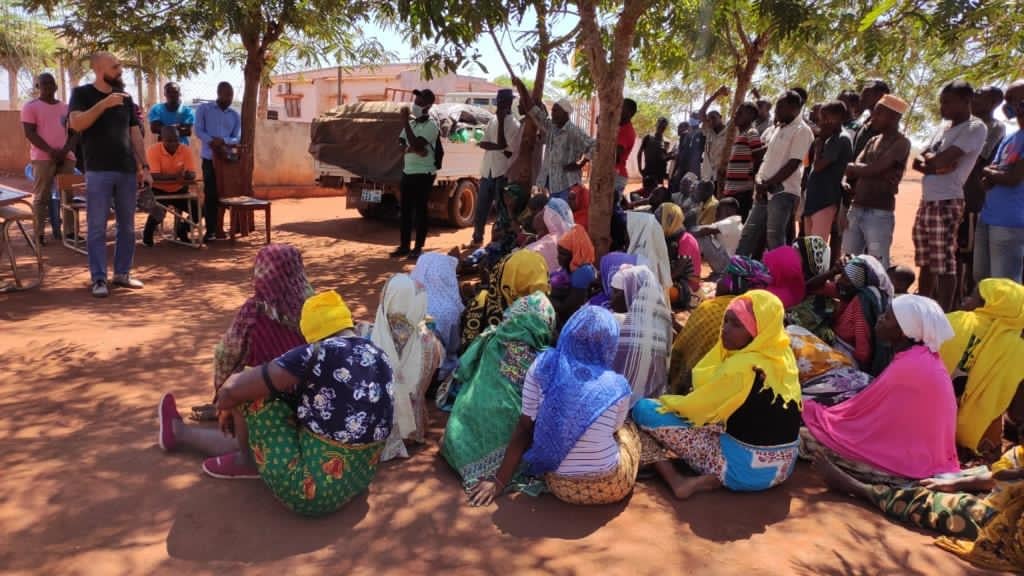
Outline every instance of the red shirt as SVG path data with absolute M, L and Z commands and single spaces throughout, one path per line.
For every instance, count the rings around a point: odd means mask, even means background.
M 636 138 L 636 133 L 631 122 L 619 126 L 617 141 L 617 148 L 622 148 L 622 154 L 618 157 L 616 165 L 616 172 L 619 176 L 628 177 L 628 172 L 626 166 L 628 158 L 635 144 Z

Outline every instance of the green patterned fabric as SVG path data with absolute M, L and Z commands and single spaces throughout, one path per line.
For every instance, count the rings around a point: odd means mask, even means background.
M 886 515 L 903 523 L 937 532 L 944 535 L 967 540 L 976 540 L 981 529 L 994 517 L 998 510 L 987 503 L 986 499 L 965 493 L 946 493 L 934 491 L 923 487 L 895 488 L 883 485 L 873 485 L 871 492 L 874 502 Z
M 310 516 L 322 516 L 335 511 L 355 496 L 367 489 L 375 474 L 384 442 L 361 445 L 346 445 L 314 434 L 298 423 L 293 409 L 282 400 L 251 402 L 245 406 L 244 412 L 249 434 L 249 443 L 261 477 L 277 498 L 286 506 L 297 513 Z
M 462 385 L 449 418 L 440 453 L 463 479 L 464 486 L 469 487 L 494 474 L 500 465 L 506 448 L 521 413 L 522 389 L 526 374 L 540 350 L 550 343 L 555 316 L 554 310 L 547 297 L 539 292 L 516 301 L 506 314 L 506 319 L 498 326 L 487 331 L 473 342 L 460 359 L 460 365 L 455 377 Z

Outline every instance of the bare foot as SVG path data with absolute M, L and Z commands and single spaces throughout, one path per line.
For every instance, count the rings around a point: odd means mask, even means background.
M 706 476 L 692 477 L 684 476 L 678 472 L 670 461 L 661 461 L 654 465 L 655 469 L 668 485 L 677 499 L 685 500 L 697 493 L 713 490 L 720 486 L 718 478 L 714 476 Z
M 813 466 L 824 478 L 830 489 L 841 493 L 855 496 L 864 497 L 868 491 L 868 487 L 851 476 L 842 470 L 823 454 L 820 453 L 815 456 Z

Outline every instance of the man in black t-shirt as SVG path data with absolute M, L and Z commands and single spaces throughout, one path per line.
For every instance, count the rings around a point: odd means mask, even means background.
M 667 176 L 668 153 L 664 145 L 664 134 L 668 125 L 668 120 L 662 117 L 658 119 L 655 133 L 644 136 L 637 154 L 637 163 L 643 178 L 643 189 L 648 193 L 658 186 L 662 186 Z
M 146 185 L 152 185 L 152 180 L 146 160 L 144 144 L 131 97 L 124 92 L 121 62 L 110 52 L 98 52 L 92 56 L 91 63 L 95 76 L 94 82 L 73 89 L 70 100 L 69 128 L 80 133 L 85 160 L 87 211 L 87 249 L 92 285 L 92 294 L 97 297 L 108 297 L 106 243 L 107 218 L 112 204 L 115 211 L 117 228 L 113 285 L 135 289 L 142 288 L 143 284 L 130 276 L 135 244 L 134 218 L 139 178 Z

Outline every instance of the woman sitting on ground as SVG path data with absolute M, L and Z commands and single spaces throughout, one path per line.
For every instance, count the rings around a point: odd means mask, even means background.
M 640 401 L 632 411 L 633 418 L 646 438 L 642 463 L 652 463 L 679 499 L 723 486 L 733 491 L 756 491 L 765 490 L 783 482 L 792 474 L 798 454 L 801 400 L 796 364 L 782 322 L 784 310 L 778 298 L 763 290 L 753 290 L 732 300 L 727 309 L 718 344 L 700 362 L 692 373 L 692 392 L 683 396 L 669 395 Z M 700 476 L 686 478 L 680 474 L 669 459 L 677 457 L 683 459 Z
M 871 376 L 857 368 L 856 363 L 847 355 L 831 346 L 800 325 L 789 325 L 786 329 L 798 367 L 803 400 L 812 400 L 824 406 L 833 406 L 854 397 L 871 383 Z
M 437 380 L 444 381 L 457 369 L 460 350 L 460 320 L 464 307 L 461 297 L 457 273 L 458 260 L 451 256 L 434 253 L 424 253 L 419 259 L 411 274 L 412 279 L 424 287 L 427 295 L 427 309 L 432 329 L 444 348 L 445 355 L 438 369 Z
M 230 327 L 214 350 L 214 403 L 217 392 L 230 376 L 248 367 L 261 365 L 304 343 L 299 327 L 299 319 L 303 303 L 313 292 L 306 277 L 301 255 L 297 248 L 286 244 L 270 244 L 260 249 L 255 259 L 253 277 L 253 295 L 247 299 L 236 315 Z M 194 417 L 198 420 L 216 420 L 216 411 L 213 403 L 193 408 Z
M 805 402 L 803 416 L 806 429 L 800 433 L 807 453 L 822 452 L 859 479 L 869 482 L 902 485 L 910 479 L 920 479 L 960 471 L 955 445 L 956 404 L 951 381 L 938 354 L 939 347 L 954 334 L 939 304 L 930 299 L 914 295 L 904 295 L 894 300 L 891 308 L 879 321 L 876 336 L 892 345 L 895 355 L 893 361 L 868 387 L 851 399 L 831 407 L 809 400 Z
M 552 343 L 556 319 L 555 309 L 543 293 L 538 292 L 519 299 L 505 313 L 504 320 L 496 327 L 488 330 L 474 341 L 462 356 L 455 378 L 460 385 L 441 445 L 441 454 L 461 478 L 465 487 L 474 486 L 480 479 L 493 477 L 500 464 L 522 409 L 522 387 L 527 372 L 539 353 Z
M 185 426 L 178 414 L 173 396 L 166 393 L 158 407 L 160 447 L 169 452 L 184 446 L 212 456 L 203 463 L 204 472 L 218 478 L 262 478 L 277 498 L 290 509 L 303 515 L 318 516 L 335 511 L 369 486 L 392 428 L 393 398 L 392 372 L 385 354 L 369 341 L 355 336 L 351 313 L 339 295 L 331 290 L 308 299 L 302 309 L 301 329 L 310 345 L 297 347 L 273 361 L 246 370 L 229 378 L 218 394 L 217 407 L 221 429 Z
M 667 246 L 667 251 L 671 266 L 672 284 L 670 288 L 670 304 L 673 309 L 689 310 L 700 298 L 700 290 L 701 254 L 697 239 L 687 231 L 684 224 L 685 215 L 682 208 L 672 203 L 663 203 L 655 212 L 655 216 L 661 224 Z
M 390 362 L 394 377 L 394 426 L 381 460 L 410 457 L 403 440 L 410 440 L 419 444 L 424 444 L 428 423 L 426 392 L 433 379 L 443 354 L 443 346 L 426 324 L 427 296 L 426 291 L 407 274 L 395 274 L 387 283 L 383 289 L 374 324 L 359 323 L 357 335 L 372 341 L 374 345 L 385 353 Z
M 616 372 L 624 375 L 632 390 L 630 407 L 641 399 L 663 394 L 667 386 L 668 357 L 672 340 L 673 316 L 664 299 L 664 293 L 650 269 L 645 266 L 634 266 L 621 269 L 617 274 L 623 290 L 616 290 L 613 299 L 613 311 L 626 314 L 620 333 L 613 366 Z
M 715 298 L 701 303 L 690 315 L 682 329 L 676 337 L 671 349 L 669 382 L 671 394 L 684 394 L 690 391 L 683 388 L 684 382 L 689 382 L 690 374 L 704 356 L 711 351 L 719 340 L 726 310 L 735 296 L 741 295 L 752 289 L 765 289 L 771 282 L 771 274 L 761 262 L 742 256 L 733 256 L 722 277 L 717 284 Z
M 975 287 L 975 291 L 964 303 L 964 311 L 948 314 L 955 336 L 942 345 L 941 354 L 944 365 L 953 379 L 956 393 L 959 398 L 959 408 L 957 420 L 957 444 L 969 451 L 991 457 L 999 453 L 1002 439 L 1002 417 L 1017 394 L 1022 394 L 1020 385 L 1024 379 L 1024 340 L 1021 336 L 1024 329 L 1024 287 L 1010 279 L 984 279 Z
M 766 289 L 775 295 L 782 301 L 784 308 L 788 310 L 800 304 L 805 299 L 806 291 L 802 260 L 799 251 L 791 246 L 781 246 L 764 253 L 762 260 L 771 273 L 774 282 Z
M 646 266 L 651 269 L 665 293 L 667 301 L 670 295 L 669 291 L 673 284 L 672 280 L 671 265 L 663 229 L 659 221 L 653 214 L 632 211 L 627 213 L 628 245 L 627 253 L 637 257 L 637 264 Z
M 836 336 L 832 329 L 832 322 L 835 306 L 835 298 L 818 293 L 824 282 L 834 277 L 831 261 L 831 249 L 827 242 L 819 236 L 806 236 L 797 240 L 793 246 L 798 252 L 800 256 L 802 272 L 806 290 L 806 295 L 802 302 L 793 307 L 787 309 L 786 320 L 787 325 L 797 325 L 803 327 L 831 346 Z
M 563 325 L 567 319 L 586 302 L 590 294 L 590 288 L 596 279 L 597 273 L 593 265 L 596 256 L 594 247 L 588 234 L 584 228 L 577 225 L 562 236 L 558 243 L 558 257 L 560 270 L 552 275 L 552 298 L 559 315 L 559 325 Z
M 611 310 L 611 299 L 613 292 L 611 284 L 612 279 L 619 270 L 624 266 L 633 266 L 637 264 L 637 257 L 621 252 L 610 252 L 601 258 L 600 265 L 600 272 L 602 287 L 602 291 L 589 300 L 588 304 L 605 308 Z
M 539 238 L 534 242 L 526 246 L 526 249 L 539 253 L 544 259 L 550 272 L 559 268 L 557 249 L 559 239 L 575 226 L 571 209 L 565 201 L 558 198 L 550 198 L 541 213 L 540 222 L 535 219 L 534 226 L 538 231 Z
M 505 309 L 517 299 L 539 291 L 546 295 L 550 293 L 550 283 L 549 270 L 542 256 L 535 252 L 527 250 L 519 250 L 502 259 L 491 272 L 489 286 L 476 295 L 465 311 L 462 322 L 462 349 L 465 350 L 487 327 L 496 326 L 503 320 Z
M 523 389 L 522 413 L 500 467 L 492 480 L 481 480 L 470 491 L 470 503 L 475 506 L 487 505 L 505 491 L 524 459 L 531 475 L 543 477 L 552 493 L 561 500 L 574 504 L 607 504 L 621 501 L 632 491 L 637 476 L 640 451 L 639 439 L 632 425 L 626 424 L 629 407 L 630 388 L 624 377 L 612 371 L 611 366 L 618 337 L 618 327 L 610 312 L 596 306 L 584 306 L 572 317 L 563 329 L 556 348 L 542 353 L 528 372 Z
M 875 337 L 875 328 L 879 318 L 888 310 L 894 295 L 893 286 L 880 262 L 870 255 L 859 255 L 844 262 L 837 262 L 830 272 L 839 276 L 834 283 L 825 282 L 821 293 L 839 298 L 839 304 L 834 313 L 832 327 L 835 335 L 834 346 L 852 357 L 858 364 L 858 368 L 876 377 L 888 364 L 893 356 L 885 342 Z M 811 282 L 812 289 L 818 289 L 821 284 L 821 277 Z
M 1024 572 L 1024 458 L 1024 448 L 1016 445 L 987 471 L 975 476 L 945 480 L 929 479 L 916 486 L 896 488 L 882 484 L 867 484 L 851 476 L 824 457 L 816 458 L 815 467 L 823 473 L 830 488 L 874 504 L 887 516 L 906 524 L 941 534 L 935 544 L 980 568 L 1003 572 Z

